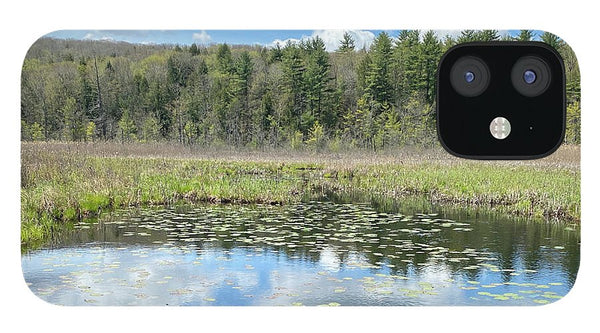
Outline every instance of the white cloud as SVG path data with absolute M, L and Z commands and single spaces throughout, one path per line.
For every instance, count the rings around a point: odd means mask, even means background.
M 372 32 L 368 31 L 360 30 L 321 30 L 313 32 L 313 36 L 319 36 L 324 42 L 326 46 L 327 51 L 335 51 L 339 46 L 345 32 L 347 32 L 351 35 L 355 42 L 356 49 L 369 48 L 375 38 L 375 36 Z
M 113 37 L 108 34 L 101 33 L 100 31 L 96 31 L 94 32 L 88 32 L 83 38 L 83 40 L 92 40 L 109 41 L 113 41 L 115 40 L 114 37 Z
M 211 41 L 212 39 L 210 35 L 205 31 L 204 30 L 200 32 L 193 33 L 193 36 L 192 36 L 194 40 L 199 42 L 202 43 L 207 43 Z
M 284 40 L 276 39 L 274 41 L 267 45 L 267 46 L 271 47 L 275 47 L 278 43 L 279 45 L 279 46 L 283 48 L 288 42 L 294 43 L 298 43 L 302 40 L 301 39 L 300 39 L 289 38 Z M 305 36 L 305 37 L 301 38 L 304 40 L 310 38 Z
M 276 39 L 267 46 L 273 47 L 278 44 L 283 48 L 288 42 L 297 43 L 303 40 L 308 40 L 317 36 L 319 36 L 324 42 L 327 51 L 335 51 L 339 46 L 345 32 L 348 32 L 354 40 L 356 49 L 369 48 L 376 36 L 371 31 L 358 30 L 316 30 L 309 36 L 302 36 L 300 39 L 290 38 L 284 40 Z
M 456 39 L 461 36 L 461 31 L 463 30 L 434 30 L 434 32 L 439 39 L 443 40 L 447 36 L 451 37 L 454 39 Z M 501 38 L 505 36 L 506 35 L 510 35 L 509 30 L 498 30 L 498 34 Z M 424 30 L 419 31 L 422 39 L 423 35 L 428 31 Z

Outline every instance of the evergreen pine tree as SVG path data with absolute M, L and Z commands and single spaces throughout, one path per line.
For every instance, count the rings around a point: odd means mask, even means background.
M 355 50 L 355 41 L 352 36 L 349 32 L 344 32 L 343 38 L 340 42 L 340 45 L 337 51 L 343 53 L 347 52 L 351 52 Z

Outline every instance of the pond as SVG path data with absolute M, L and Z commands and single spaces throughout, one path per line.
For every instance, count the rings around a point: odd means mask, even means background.
M 283 206 L 253 205 L 204 205 L 168 208 L 147 208 L 116 212 L 97 221 L 80 223 L 42 248 L 23 251 L 22 267 L 25 280 L 34 294 L 50 303 L 65 305 L 363 305 L 535 305 L 550 303 L 563 297 L 573 285 L 578 270 L 580 234 L 578 226 L 555 222 L 522 221 L 479 214 L 461 214 L 434 207 L 382 207 L 371 202 L 359 203 L 324 201 L 311 201 L 300 204 Z

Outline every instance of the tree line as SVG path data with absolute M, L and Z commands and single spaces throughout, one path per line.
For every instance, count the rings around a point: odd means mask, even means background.
M 335 150 L 350 147 L 377 149 L 407 145 L 436 146 L 435 118 L 436 71 L 440 56 L 456 43 L 508 39 L 531 40 L 535 37 L 532 31 L 523 29 L 517 37 L 500 36 L 496 30 L 464 30 L 459 37 L 439 37 L 432 31 L 403 30 L 395 38 L 385 32 L 379 33 L 369 48 L 358 49 L 350 33 L 345 33 L 336 52 L 327 52 L 323 39 L 316 37 L 273 47 L 219 44 L 215 45 L 145 45 L 99 41 L 83 41 L 42 38 L 31 47 L 24 62 L 22 71 L 21 126 L 22 140 L 55 140 L 78 141 L 113 140 L 127 142 L 177 141 L 184 144 L 258 147 L 327 148 Z M 566 142 L 580 143 L 579 70 L 573 52 L 561 39 L 550 33 L 544 33 L 539 38 L 557 49 L 564 59 L 567 72 L 568 121 Z

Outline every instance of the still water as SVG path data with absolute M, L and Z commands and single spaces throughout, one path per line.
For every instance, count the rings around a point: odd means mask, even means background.
M 383 209 L 371 203 L 341 203 L 312 201 L 296 205 L 274 206 L 203 205 L 190 207 L 137 209 L 118 212 L 99 221 L 82 223 L 43 248 L 22 252 L 22 267 L 25 280 L 34 294 L 50 303 L 65 305 L 450 305 L 538 305 L 556 301 L 566 294 L 574 283 L 579 263 L 579 227 L 562 223 L 521 221 L 445 212 L 439 209 Z

